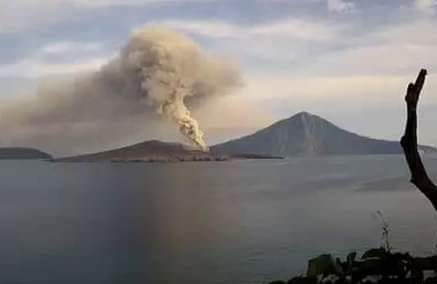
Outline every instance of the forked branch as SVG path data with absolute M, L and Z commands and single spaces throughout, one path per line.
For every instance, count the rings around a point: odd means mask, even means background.
M 405 99 L 407 107 L 407 120 L 405 133 L 401 140 L 401 144 L 411 173 L 411 182 L 430 200 L 436 211 L 437 211 L 437 186 L 432 182 L 427 173 L 418 151 L 417 134 L 417 107 L 421 91 L 423 87 L 427 73 L 426 69 L 422 69 L 419 73 L 415 83 L 411 83 L 408 85 L 407 92 Z

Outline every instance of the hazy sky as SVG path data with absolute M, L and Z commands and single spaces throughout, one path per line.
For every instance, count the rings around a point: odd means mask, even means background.
M 402 99 L 407 83 L 414 78 L 421 67 L 428 68 L 430 75 L 427 82 L 421 107 L 421 142 L 437 145 L 437 45 L 437 0 L 219 0 L 13 0 L 0 0 L 0 100 L 8 101 L 33 95 L 41 80 L 74 77 L 81 73 L 96 70 L 115 56 L 126 43 L 131 32 L 145 25 L 164 25 L 186 34 L 211 54 L 223 56 L 239 64 L 245 84 L 228 96 L 212 101 L 208 101 L 194 111 L 204 129 L 210 143 L 247 133 L 303 110 L 317 114 L 349 130 L 377 138 L 398 139 L 402 132 L 404 121 L 404 105 Z M 141 127 L 135 128 L 136 133 L 119 133 L 126 137 L 113 142 L 99 138 L 99 132 L 75 139 L 93 142 L 76 149 L 54 149 L 60 153 L 83 151 L 154 138 L 178 139 L 178 132 L 164 122 L 156 131 L 142 131 Z M 8 116 L 0 114 L 0 119 L 7 122 Z

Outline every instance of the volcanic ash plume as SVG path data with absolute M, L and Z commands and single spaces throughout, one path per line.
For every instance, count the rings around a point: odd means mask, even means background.
M 198 123 L 191 115 L 185 103 L 186 97 L 203 96 L 222 92 L 237 84 L 239 78 L 238 73 L 231 66 L 203 54 L 198 46 L 185 36 L 163 28 L 146 28 L 134 33 L 129 42 L 122 52 L 119 61 L 122 72 L 126 72 L 138 80 L 142 94 L 150 105 L 156 108 L 157 112 L 170 118 L 177 123 L 181 133 L 194 145 L 205 151 L 209 150 L 203 138 L 203 134 Z
M 162 28 L 153 27 L 143 29 L 133 34 L 128 43 L 117 56 L 94 72 L 76 74 L 68 78 L 45 78 L 34 94 L 10 101 L 0 98 L 0 133 L 0 145 L 19 145 L 37 147 L 58 155 L 69 155 L 87 151 L 97 151 L 104 147 L 112 147 L 147 138 L 154 138 L 157 133 L 174 138 L 168 131 L 162 131 L 163 124 L 159 121 L 156 112 L 175 122 L 183 135 L 195 146 L 206 151 L 207 147 L 203 139 L 203 135 L 197 122 L 190 114 L 189 107 L 196 107 L 200 110 L 211 97 L 224 95 L 229 89 L 241 85 L 241 77 L 237 67 L 220 58 L 213 58 L 204 54 L 197 45 L 185 36 L 173 31 Z

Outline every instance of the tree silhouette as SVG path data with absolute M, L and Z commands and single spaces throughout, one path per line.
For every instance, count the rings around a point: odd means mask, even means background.
M 432 204 L 435 210 L 437 211 L 437 187 L 429 177 L 424 166 L 418 151 L 417 136 L 417 108 L 420 94 L 424 84 L 427 72 L 424 68 L 419 73 L 415 83 L 411 83 L 408 85 L 407 92 L 405 99 L 407 107 L 407 121 L 404 135 L 401 140 L 401 144 L 411 173 L 411 181 L 428 199 Z

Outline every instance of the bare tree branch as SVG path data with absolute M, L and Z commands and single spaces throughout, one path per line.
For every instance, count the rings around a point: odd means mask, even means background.
M 401 140 L 401 144 L 411 173 L 411 182 L 429 199 L 436 210 L 437 210 L 437 187 L 429 178 L 418 151 L 417 134 L 417 107 L 421 91 L 423 87 L 427 73 L 426 69 L 422 69 L 419 73 L 415 83 L 410 83 L 408 86 L 407 93 L 405 99 L 407 107 L 407 120 L 405 133 Z

